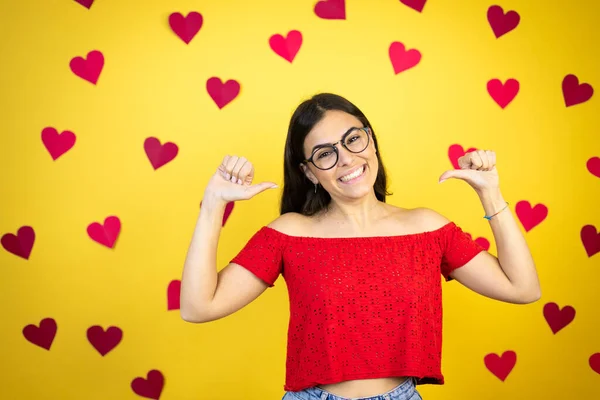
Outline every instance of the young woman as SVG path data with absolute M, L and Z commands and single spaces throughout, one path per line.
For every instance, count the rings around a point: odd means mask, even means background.
M 257 231 L 227 266 L 217 273 L 216 255 L 223 214 L 227 202 L 247 200 L 276 185 L 271 182 L 253 184 L 254 170 L 252 163 L 243 157 L 226 156 L 206 187 L 202 206 L 183 270 L 181 293 L 181 315 L 184 320 L 196 323 L 208 322 L 230 315 L 253 301 L 282 275 L 289 291 L 290 308 L 284 400 L 341 400 L 345 399 L 398 400 L 420 399 L 416 384 L 443 384 L 441 369 L 442 317 L 441 278 L 457 281 L 481 295 L 510 303 L 529 303 L 540 299 L 540 288 L 534 263 L 525 240 L 500 191 L 495 155 L 492 151 L 476 151 L 459 158 L 460 169 L 443 172 L 440 181 L 454 177 L 466 181 L 478 194 L 494 236 L 499 257 L 489 254 L 454 223 L 433 210 L 423 207 L 408 209 L 386 204 L 386 175 L 375 133 L 368 119 L 354 104 L 336 94 L 318 94 L 298 106 L 291 119 L 284 154 L 284 183 L 279 217 Z

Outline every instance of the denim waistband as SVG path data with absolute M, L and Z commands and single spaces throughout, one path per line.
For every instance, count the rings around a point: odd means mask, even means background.
M 305 393 L 313 395 L 310 397 L 321 400 L 409 400 L 414 393 L 416 385 L 416 378 L 408 378 L 408 379 L 389 391 L 385 393 L 373 396 L 352 398 L 346 398 L 334 395 L 318 387 L 314 387 L 305 389 Z

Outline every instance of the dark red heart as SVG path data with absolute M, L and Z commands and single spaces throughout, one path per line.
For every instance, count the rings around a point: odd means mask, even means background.
M 600 353 L 596 353 L 592 355 L 591 355 L 589 359 L 589 364 L 592 370 L 597 373 L 600 374 Z
M 96 85 L 104 66 L 104 55 L 99 51 L 95 50 L 89 52 L 86 59 L 82 57 L 74 57 L 70 62 L 70 67 L 73 73 L 79 77 Z
M 188 45 L 191 41 L 201 29 L 203 22 L 203 18 L 200 13 L 193 11 L 188 13 L 185 18 L 181 13 L 177 12 L 170 14 L 169 19 L 169 24 L 173 32 Z
M 544 221 L 548 214 L 548 208 L 543 204 L 538 204 L 533 207 L 531 205 L 528 201 L 519 201 L 515 207 L 515 211 L 524 228 L 526 232 L 530 231 L 532 229 L 543 221 Z
M 323 19 L 334 20 L 344 20 L 346 17 L 345 0 L 322 0 L 317 3 L 314 8 L 314 11 L 317 16 Z
M 494 5 L 489 7 L 487 13 L 487 18 L 496 38 L 499 38 L 509 32 L 515 29 L 518 25 L 520 21 L 520 15 L 515 11 L 509 11 L 505 14 L 502 6 Z
M 156 370 L 152 370 L 147 373 L 147 378 L 138 377 L 134 379 L 131 383 L 131 387 L 134 392 L 138 395 L 147 398 L 157 400 L 159 399 L 163 389 L 164 385 L 164 376 L 160 371 Z
M 181 281 L 179 280 L 173 280 L 168 284 L 167 295 L 167 311 L 174 310 L 180 310 L 180 303 Z
M 13 254 L 27 260 L 30 256 L 35 240 L 35 230 L 30 226 L 23 226 L 18 229 L 17 234 L 7 233 L 3 235 L 0 241 L 4 249 Z
M 513 351 L 505 351 L 501 356 L 496 355 L 498 354 L 490 353 L 484 357 L 484 361 L 486 368 L 502 381 L 506 381 L 505 380 L 513 369 L 516 364 L 516 353 Z
M 392 64 L 395 74 L 399 73 L 414 67 L 419 63 L 422 57 L 421 53 L 415 49 L 411 49 L 407 50 L 404 44 L 400 42 L 392 42 L 390 46 L 388 51 L 390 60 Z
M 88 9 L 90 9 L 90 8 L 94 2 L 94 0 L 75 0 L 75 1 Z
M 101 326 L 95 325 L 97 326 L 91 326 L 87 331 L 87 336 L 88 340 L 97 351 L 103 356 L 104 356 L 118 345 L 122 339 L 123 332 L 120 328 L 112 326 L 105 331 Z
M 220 110 L 232 101 L 237 97 L 240 91 L 240 85 L 237 81 L 233 80 L 229 80 L 223 83 L 221 79 L 217 77 L 212 77 L 207 80 L 206 87 L 208 93 Z
M 25 338 L 30 342 L 38 346 L 47 350 L 50 350 L 52 344 L 57 332 L 57 326 L 56 321 L 52 318 L 46 318 L 41 321 L 39 327 L 35 325 L 31 324 L 28 325 L 23 328 L 22 332 Z
M 544 317 L 552 331 L 555 334 L 573 321 L 576 313 L 574 308 L 571 306 L 566 306 L 561 309 L 559 307 L 556 303 L 551 302 L 546 304 L 543 309 L 543 313 Z
M 597 230 L 594 225 L 585 225 L 580 232 L 580 237 L 588 257 L 592 257 L 594 254 L 600 253 L 600 234 Z
M 595 176 L 600 178 L 600 157 L 593 157 L 587 160 L 586 166 L 589 172 Z
M 120 233 L 121 227 L 121 223 L 119 218 L 115 216 L 108 216 L 104 221 L 103 225 L 98 222 L 90 223 L 87 228 L 87 232 L 90 238 L 98 243 L 110 248 L 113 248 Z
M 42 130 L 41 137 L 43 143 L 54 161 L 71 149 L 74 145 L 76 141 L 76 137 L 74 133 L 70 131 L 63 131 L 60 135 L 54 127 L 47 127 Z
M 422 12 L 427 0 L 400 0 L 400 2 L 409 7 L 419 12 Z
M 303 39 L 301 32 L 295 30 L 289 31 L 286 37 L 284 37 L 280 34 L 275 34 L 270 37 L 269 42 L 271 49 L 277 54 L 289 62 L 292 63 L 294 59 L 301 47 Z
M 154 137 L 149 137 L 145 139 L 144 148 L 146 154 L 154 170 L 156 170 L 173 160 L 178 154 L 178 147 L 175 143 L 169 142 L 162 144 L 158 138 Z
M 572 74 L 569 74 L 564 77 L 562 84 L 562 89 L 565 106 L 568 107 L 583 103 L 587 101 L 592 97 L 594 92 L 593 88 L 590 84 L 586 83 L 579 83 L 578 77 Z
M 494 101 L 503 109 L 511 103 L 518 93 L 520 88 L 519 80 L 510 78 L 504 84 L 498 79 L 493 79 L 487 82 L 487 88 L 488 92 Z

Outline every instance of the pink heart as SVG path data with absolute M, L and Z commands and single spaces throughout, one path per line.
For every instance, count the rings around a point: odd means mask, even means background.
M 35 240 L 35 232 L 31 226 L 23 226 L 18 229 L 17 235 L 10 233 L 4 234 L 0 240 L 1 243 L 4 249 L 13 254 L 28 260 L 30 256 Z
M 147 379 L 140 377 L 135 378 L 131 383 L 131 387 L 134 392 L 138 395 L 147 398 L 157 400 L 159 399 L 163 389 L 164 385 L 164 376 L 160 371 L 156 370 L 152 370 L 147 373 Z
M 322 0 L 317 3 L 314 8 L 314 11 L 317 16 L 323 19 L 334 20 L 344 20 L 346 17 L 345 4 L 345 0 Z
M 224 227 L 232 212 L 235 204 L 236 203 L 232 201 L 227 203 L 225 208 L 223 217 L 222 222 L 222 227 Z M 200 208 L 202 205 L 202 201 L 200 204 Z
M 556 303 L 551 302 L 544 305 L 543 312 L 544 317 L 551 329 L 554 334 L 555 334 L 562 329 L 568 325 L 574 320 L 575 316 L 575 309 L 571 306 L 566 306 L 561 309 L 559 307 Z
M 68 151 L 75 145 L 76 137 L 74 133 L 70 131 L 63 131 L 60 135 L 54 127 L 47 127 L 42 130 L 41 137 L 43 143 L 53 160 L 55 160 Z
M 419 12 L 422 12 L 427 0 L 400 0 L 400 2 L 409 7 Z
M 154 170 L 156 170 L 173 160 L 178 154 L 178 147 L 175 143 L 167 142 L 165 144 L 161 144 L 160 140 L 154 137 L 147 137 L 144 142 L 144 150 Z
M 589 359 L 589 364 L 592 370 L 597 373 L 600 374 L 600 353 L 596 353 L 592 355 L 591 355 Z
M 533 209 L 528 201 L 519 201 L 515 207 L 515 211 L 525 230 L 527 233 L 529 231 L 542 222 L 547 217 L 548 213 L 548 208 L 542 204 L 537 204 Z
M 105 331 L 102 327 L 97 325 L 95 326 L 91 326 L 87 331 L 87 336 L 88 340 L 97 351 L 103 356 L 104 356 L 118 345 L 122 339 L 123 332 L 120 328 L 112 326 Z
M 287 36 L 285 38 L 280 34 L 275 34 L 270 37 L 269 42 L 271 49 L 277 54 L 286 60 L 291 63 L 294 59 L 301 47 L 303 39 L 301 32 L 293 30 L 288 32 Z
M 404 44 L 400 42 L 392 42 L 389 48 L 389 57 L 391 61 L 395 74 L 402 72 L 415 66 L 419 63 L 422 57 L 421 53 L 415 49 L 411 49 L 407 51 Z
M 167 295 L 167 311 L 174 310 L 180 310 L 180 303 L 181 281 L 179 280 L 173 280 L 168 284 Z
M 97 222 L 89 224 L 87 228 L 87 232 L 90 238 L 98 243 L 110 248 L 113 248 L 118 237 L 120 233 L 121 227 L 121 223 L 118 217 L 114 216 L 108 216 L 104 221 L 104 225 Z
M 104 66 L 104 56 L 100 51 L 94 50 L 87 53 L 87 59 L 80 57 L 73 58 L 70 62 L 70 67 L 73 73 L 79 77 L 95 85 L 97 82 Z
M 90 8 L 94 2 L 94 0 L 75 0 L 76 2 L 89 9 L 91 9 Z
M 515 11 L 509 11 L 505 14 L 502 7 L 497 5 L 495 5 L 488 8 L 487 14 L 487 18 L 496 38 L 499 38 L 505 34 L 515 29 L 518 25 L 520 21 L 520 15 Z
M 493 353 L 487 354 L 484 358 L 484 362 L 488 370 L 491 372 L 502 381 L 506 379 L 514 367 L 516 363 L 516 353 L 513 351 L 506 351 L 500 356 Z
M 189 13 L 184 17 L 181 13 L 177 12 L 170 14 L 169 19 L 169 24 L 173 32 L 188 45 L 191 41 L 200 30 L 203 23 L 203 16 L 199 13 L 194 11 Z
M 586 164 L 588 171 L 592 174 L 597 177 L 600 177 L 600 157 L 593 157 L 588 160 Z
M 212 77 L 207 80 L 206 88 L 208 93 L 220 110 L 237 97 L 240 91 L 240 85 L 237 81 L 233 80 L 228 80 L 227 82 L 223 83 L 220 78 L 216 77 Z
M 515 79 L 510 78 L 504 84 L 498 79 L 493 79 L 487 82 L 487 88 L 488 92 L 494 101 L 503 109 L 509 104 L 510 104 L 519 92 L 520 86 L 519 82 Z
M 568 107 L 583 103 L 587 101 L 592 97 L 594 92 L 593 88 L 590 84 L 586 83 L 580 84 L 578 77 L 572 74 L 569 74 L 564 77 L 562 84 L 562 89 L 565 106 Z
M 594 225 L 585 225 L 580 232 L 580 237 L 586 251 L 586 254 L 590 257 L 600 252 L 600 232 L 598 232 Z
M 458 144 L 454 144 L 449 147 L 448 152 L 448 156 L 452 165 L 454 169 L 460 169 L 460 167 L 458 163 L 458 159 L 466 154 L 466 153 L 471 152 L 477 150 L 476 148 L 470 148 L 465 151 L 463 147 Z
M 52 318 L 46 318 L 41 321 L 39 327 L 35 325 L 31 324 L 28 325 L 23 328 L 22 332 L 24 336 L 29 342 L 50 351 L 51 346 L 56 335 L 57 330 L 57 326 L 56 321 Z

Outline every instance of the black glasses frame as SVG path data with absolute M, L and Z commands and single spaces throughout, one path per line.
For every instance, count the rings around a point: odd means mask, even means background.
M 311 157 L 302 161 L 304 163 L 311 162 L 317 169 L 324 170 L 328 170 L 334 167 L 338 164 L 339 158 L 339 151 L 336 145 L 341 144 L 345 149 L 354 154 L 357 154 L 362 152 L 369 146 L 370 142 L 371 131 L 369 127 L 361 127 L 359 128 L 353 128 L 346 132 L 339 141 L 332 144 L 324 144 L 317 147 L 312 151 Z M 332 147 L 336 155 L 336 159 L 332 166 L 328 168 L 321 168 L 317 166 L 313 160 L 313 158 L 316 152 L 325 147 Z M 356 130 L 363 130 L 367 135 L 367 142 L 365 147 L 361 150 L 356 152 L 351 150 L 346 146 L 345 141 L 348 135 L 352 134 Z

